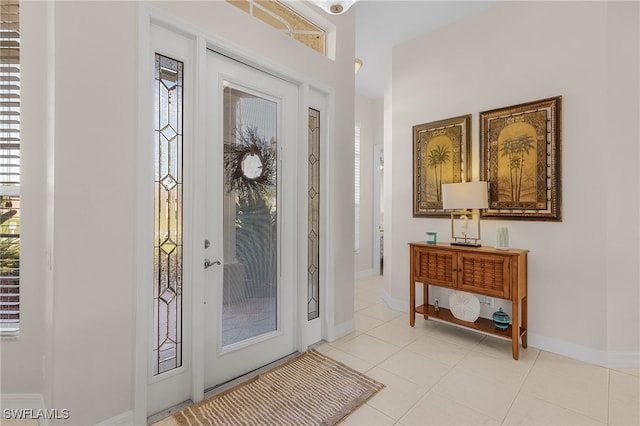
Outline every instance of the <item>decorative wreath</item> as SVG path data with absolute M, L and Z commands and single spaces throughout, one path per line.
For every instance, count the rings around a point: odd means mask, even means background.
M 276 179 L 275 154 L 272 150 L 269 142 L 259 135 L 256 127 L 251 127 L 242 132 L 236 132 L 236 143 L 224 143 L 224 168 L 227 193 L 235 191 L 238 196 L 243 198 L 250 197 L 264 197 L 269 195 Z M 261 166 L 260 175 L 248 177 L 243 169 L 243 164 L 248 156 L 258 156 Z

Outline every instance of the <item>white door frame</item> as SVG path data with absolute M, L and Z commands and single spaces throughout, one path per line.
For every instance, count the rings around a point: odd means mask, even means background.
M 153 223 L 147 219 L 153 217 L 153 195 L 150 189 L 150 179 L 139 191 L 137 213 L 146 220 L 137 224 L 137 233 L 140 238 L 138 246 L 139 259 L 136 263 L 140 279 L 137 287 L 149 297 L 140 300 L 144 306 L 138 304 L 136 312 L 147 314 L 146 336 L 135 339 L 147 343 L 147 383 L 150 399 L 146 402 L 152 402 L 151 414 L 187 399 L 193 394 L 192 379 L 192 363 L 195 358 L 195 341 L 192 333 L 198 329 L 191 326 L 191 319 L 197 310 L 194 305 L 196 299 L 193 292 L 200 289 L 188 283 L 201 282 L 202 267 L 197 261 L 200 257 L 202 242 L 196 239 L 198 222 L 194 216 L 200 212 L 198 189 L 194 183 L 198 181 L 194 172 L 200 169 L 201 165 L 196 163 L 201 157 L 195 152 L 199 147 L 194 132 L 188 131 L 183 136 L 183 238 L 182 349 L 182 366 L 157 376 L 152 376 L 151 356 L 149 349 L 152 345 L 152 310 L 149 295 L 153 294 L 152 257 L 151 245 L 142 241 L 153 242 Z M 153 59 L 156 53 L 167 56 L 187 64 L 194 62 L 195 43 L 191 38 L 177 35 L 160 26 L 152 25 L 150 29 L 150 50 L 141 56 L 148 60 L 148 67 L 152 69 Z M 138 171 L 145 176 L 153 176 L 153 125 L 150 125 L 139 146 Z M 196 85 L 191 85 L 183 88 L 184 101 L 183 106 L 183 129 L 195 129 L 197 122 L 195 118 L 197 96 L 195 91 Z M 141 109 L 146 108 L 141 114 L 141 123 L 153 123 L 152 111 L 153 93 L 141 98 Z M 184 67 L 184 81 L 195 80 L 198 75 L 192 67 Z M 150 82 L 154 75 L 152 71 L 148 77 Z M 145 98 L 149 102 L 142 102 Z
M 321 120 L 325 157 L 321 172 L 324 188 L 331 188 L 333 184 L 330 171 L 333 163 L 335 94 L 333 89 L 300 73 L 265 59 L 261 54 L 233 45 L 226 40 L 203 31 L 198 28 L 148 4 L 140 3 L 138 7 L 138 109 L 139 123 L 136 150 L 136 207 L 135 259 L 136 329 L 133 420 L 135 424 L 146 424 L 148 415 L 153 414 L 147 412 L 148 394 L 149 337 L 152 329 L 150 303 L 152 279 L 151 230 L 148 224 L 148 212 L 153 202 L 147 191 L 153 175 L 153 154 L 148 152 L 153 133 L 152 101 L 144 101 L 153 99 L 152 89 L 153 70 L 151 60 L 157 46 L 153 47 L 152 26 L 163 27 L 177 37 L 191 41 L 186 56 L 190 56 L 193 81 L 192 118 L 184 121 L 192 123 L 191 131 L 194 139 L 203 138 L 206 133 L 206 98 L 197 93 L 206 93 L 206 61 L 207 49 L 212 49 L 296 84 L 300 86 L 300 141 L 308 141 L 308 107 L 326 107 Z M 199 176 L 189 175 L 194 187 L 190 215 L 184 220 L 192 220 L 193 226 L 184 229 L 185 237 L 191 241 L 189 258 L 184 259 L 185 268 L 190 269 L 192 285 L 190 300 L 192 306 L 190 318 L 183 318 L 183 327 L 190 328 L 189 359 L 184 360 L 185 368 L 190 369 L 190 399 L 196 403 L 204 398 L 204 351 L 201 343 L 204 332 L 202 301 L 203 296 L 204 246 L 200 237 L 204 235 L 201 200 L 205 199 L 197 194 L 205 190 L 198 182 Z M 298 268 L 298 304 L 295 316 L 298 320 L 295 348 L 303 353 L 310 343 L 335 335 L 332 307 L 322 301 L 332 300 L 335 269 L 330 257 L 331 243 L 325 239 L 320 248 L 325 260 L 321 262 L 322 275 L 321 292 L 325 293 L 321 301 L 321 319 L 315 323 L 306 321 L 306 303 L 307 283 L 306 268 Z M 299 252 L 306 252 L 307 219 L 306 215 L 306 187 L 299 184 L 299 201 L 298 212 Z M 324 235 L 331 235 L 334 228 L 334 206 L 327 194 L 321 207 L 323 214 Z M 193 168 L 204 171 L 204 156 L 197 144 L 193 144 Z M 299 164 L 306 164 L 306 148 L 300 150 Z M 306 170 L 306 166 L 301 166 L 298 171 Z M 185 180 L 190 172 L 185 169 Z
M 380 257 L 381 251 L 380 244 L 381 232 L 379 227 L 380 221 L 380 208 L 381 200 L 380 193 L 383 185 L 383 181 L 381 178 L 382 173 L 380 168 L 382 164 L 381 159 L 384 152 L 384 144 L 378 144 L 373 147 L 373 214 L 372 237 L 373 235 L 373 252 L 372 267 L 374 275 L 380 275 Z
M 333 300 L 333 286 L 328 283 L 334 283 L 334 279 L 328 280 L 329 272 L 334 270 L 328 261 L 332 249 L 327 234 L 332 224 L 332 205 L 329 201 L 328 190 L 333 184 L 332 173 L 328 173 L 328 165 L 333 163 L 333 150 L 329 150 L 329 130 L 331 121 L 329 111 L 329 96 L 306 83 L 304 92 L 308 100 L 305 109 L 308 114 L 308 108 L 313 108 L 322 112 L 320 119 L 320 226 L 319 248 L 320 258 L 319 292 L 320 298 L 320 307 L 319 317 L 309 322 L 307 309 L 301 309 L 299 317 L 300 323 L 306 323 L 305 333 L 300 333 L 298 337 L 301 347 L 305 348 L 321 340 L 331 340 L 327 332 L 331 327 L 326 320 L 334 316 L 333 304 L 324 303 L 325 300 Z M 298 194 L 305 194 L 300 201 L 298 232 L 298 251 L 305 254 L 308 248 L 308 181 L 304 179 L 298 179 Z M 299 140 L 306 141 L 299 146 L 299 176 L 309 176 L 308 149 L 309 131 L 308 124 L 303 127 Z M 298 276 L 305 285 L 308 281 L 308 269 L 307 262 L 298 262 Z M 300 291 L 298 297 L 300 306 L 307 307 L 307 291 Z

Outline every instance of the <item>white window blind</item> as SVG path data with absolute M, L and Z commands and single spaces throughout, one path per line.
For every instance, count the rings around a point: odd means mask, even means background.
M 19 289 L 20 279 L 19 268 L 20 254 L 20 45 L 19 0 L 0 0 L 0 335 L 10 335 L 18 332 L 20 317 L 20 294 Z

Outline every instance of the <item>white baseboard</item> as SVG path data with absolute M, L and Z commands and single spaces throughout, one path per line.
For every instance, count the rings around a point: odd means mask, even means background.
M 354 277 L 355 280 L 357 280 L 369 277 L 374 275 L 374 271 L 373 269 L 370 269 L 366 270 L 355 272 Z
M 622 369 L 625 368 L 640 369 L 640 353 L 628 352 L 612 352 L 608 354 L 608 368 L 618 368 Z
M 332 342 L 354 331 L 355 329 L 355 324 L 353 319 L 348 321 L 347 321 L 332 327 L 328 327 L 326 339 L 328 342 Z
M 391 297 L 387 291 L 383 288 L 380 294 L 383 300 L 391 309 L 399 311 L 409 313 L 409 302 L 404 300 L 395 299 Z
M 5 409 L 16 410 L 33 410 L 32 416 L 36 416 L 39 409 L 40 410 L 45 410 L 45 405 L 43 396 L 40 394 L 0 394 L 0 409 L 1 407 L 0 417 L 5 418 Z M 37 418 L 39 426 L 48 426 L 48 418 Z
M 605 367 L 608 367 L 607 352 L 569 342 L 559 339 L 529 332 L 528 333 L 528 342 L 529 346 L 549 352 L 564 356 L 581 361 Z
M 571 343 L 560 339 L 552 338 L 534 333 L 529 333 L 529 346 L 549 352 L 568 357 L 574 359 L 608 368 L 631 368 L 636 369 L 640 368 L 640 353 L 628 352 L 609 352 Z
M 114 417 L 107 419 L 96 424 L 95 426 L 129 426 L 135 424 L 134 419 L 134 413 L 133 409 L 128 411 Z

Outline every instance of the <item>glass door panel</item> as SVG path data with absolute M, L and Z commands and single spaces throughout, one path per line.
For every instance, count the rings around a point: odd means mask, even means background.
M 224 198 L 223 202 L 224 242 L 223 300 L 222 319 L 222 348 L 277 330 L 278 286 L 278 238 L 277 131 L 277 102 L 226 84 L 223 95 L 224 179 Z

